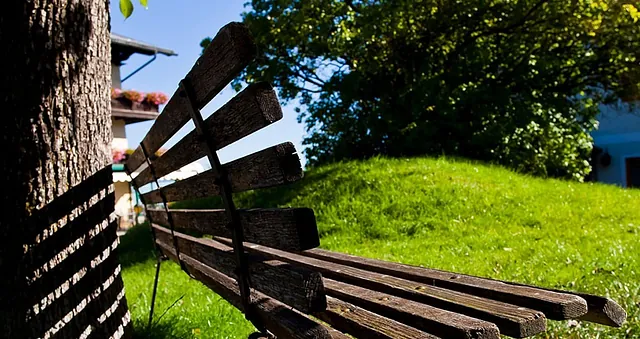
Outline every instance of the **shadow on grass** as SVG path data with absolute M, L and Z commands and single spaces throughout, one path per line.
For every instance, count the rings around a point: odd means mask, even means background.
M 120 262 L 123 268 L 124 268 L 156 258 L 156 251 L 154 246 L 150 229 L 148 224 L 144 223 L 135 226 L 130 229 L 120 238 L 119 253 Z

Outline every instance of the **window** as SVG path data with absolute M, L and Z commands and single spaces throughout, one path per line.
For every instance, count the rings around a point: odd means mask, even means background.
M 640 157 L 635 157 L 631 158 L 626 158 L 626 173 L 627 187 L 640 188 Z

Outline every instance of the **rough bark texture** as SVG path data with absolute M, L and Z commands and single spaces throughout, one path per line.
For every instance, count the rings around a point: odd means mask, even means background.
M 98 318 L 114 301 L 82 295 L 73 289 L 73 282 L 68 282 L 69 289 L 45 285 L 46 290 L 35 291 L 29 287 L 43 285 L 31 283 L 44 276 L 56 265 L 64 264 L 75 249 L 95 243 L 103 243 L 107 232 L 115 232 L 114 228 L 97 225 L 91 232 L 68 241 L 68 245 L 77 240 L 76 247 L 72 246 L 41 266 L 36 266 L 38 245 L 67 225 L 67 218 L 82 214 L 84 209 L 106 194 L 105 190 L 88 202 L 71 200 L 61 220 L 44 215 L 54 201 L 70 189 L 111 163 L 110 73 L 109 0 L 29 0 L 4 2 L 0 14 L 0 51 L 4 64 L 1 71 L 0 107 L 2 112 L 0 132 L 4 146 L 0 176 L 2 183 L 0 201 L 3 211 L 0 217 L 0 269 L 3 278 L 0 293 L 0 337 L 54 337 L 57 330 L 44 324 L 57 323 L 58 330 L 105 328 Z M 104 304 L 89 308 L 88 325 L 58 309 L 58 305 L 79 303 Z M 42 294 L 46 315 L 28 300 Z M 83 258 L 85 271 L 97 272 L 90 265 L 91 257 Z M 111 273 L 106 270 L 95 283 L 106 281 Z M 106 208 L 105 219 L 113 208 Z M 52 302 L 65 297 L 65 302 Z M 77 272 L 74 279 L 80 279 Z

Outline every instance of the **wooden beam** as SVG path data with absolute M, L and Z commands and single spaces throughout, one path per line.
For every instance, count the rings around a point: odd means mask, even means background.
M 282 111 L 275 92 L 268 83 L 263 82 L 250 85 L 204 121 L 206 130 L 209 130 L 216 150 L 220 149 L 248 135 L 265 127 L 282 118 Z M 160 178 L 189 164 L 206 155 L 201 142 L 193 130 L 183 138 L 159 158 L 155 159 L 152 163 L 156 176 Z M 137 176 L 133 179 L 136 186 L 141 187 L 153 180 L 150 168 L 146 168 Z
M 328 308 L 324 313 L 336 313 L 334 314 L 313 314 L 322 320 L 326 320 L 335 327 L 343 325 L 343 322 L 351 320 L 356 321 L 364 327 L 371 326 L 374 332 L 380 332 L 376 335 L 388 336 L 392 338 L 404 337 L 409 338 L 427 337 L 456 338 L 500 338 L 500 332 L 495 324 L 402 298 L 325 278 Z M 345 332 L 364 338 L 369 338 L 369 335 L 357 335 L 352 331 Z M 331 320 L 337 323 L 334 326 Z
M 293 182 L 302 178 L 303 174 L 299 159 L 292 143 L 286 142 L 260 151 L 228 163 L 223 166 L 228 174 L 233 192 L 240 192 L 248 190 L 271 187 Z M 167 201 L 174 201 L 187 200 L 219 195 L 219 187 L 216 183 L 216 177 L 211 169 L 200 174 L 141 195 L 145 204 L 162 202 L 160 190 L 164 191 Z
M 625 310 L 613 300 L 609 298 L 583 293 L 565 291 L 562 293 L 569 293 L 580 297 L 586 300 L 588 305 L 588 313 L 578 319 L 580 320 L 597 323 L 614 327 L 621 327 L 626 320 L 627 315 Z
M 279 261 L 261 258 L 249 257 L 249 265 L 250 281 L 255 289 L 287 304 L 305 313 L 323 310 L 327 307 L 321 274 L 302 268 L 293 267 L 289 264 Z M 210 239 L 197 238 L 176 232 L 175 234 L 178 240 L 179 251 L 201 262 L 226 275 L 236 278 L 236 260 L 232 248 Z M 156 241 L 164 246 L 173 247 L 173 238 L 169 230 L 154 224 L 153 228 L 156 235 Z
M 356 338 L 379 339 L 436 339 L 440 338 L 399 322 L 379 315 L 338 299 L 331 297 L 327 297 L 327 311 L 314 313 L 315 317 L 329 324 L 333 327 Z
M 354 256 L 346 254 L 319 249 L 313 249 L 300 253 L 301 255 L 388 275 L 404 279 L 444 288 L 504 302 L 541 311 L 550 319 L 560 320 L 580 317 L 587 312 L 587 304 L 584 299 L 578 296 L 556 291 L 551 291 L 529 286 L 516 285 L 500 281 L 414 266 Z
M 439 308 L 495 323 L 503 334 L 514 337 L 525 337 L 544 331 L 546 327 L 546 318 L 542 312 L 537 311 L 501 302 L 408 280 L 325 261 L 246 242 L 245 248 L 248 252 L 258 254 L 271 259 L 283 261 L 319 272 L 325 277 L 350 284 L 416 301 Z M 215 239 L 227 243 L 231 241 L 225 238 L 216 237 Z
M 295 251 L 310 249 L 319 246 L 319 237 L 315 217 L 312 209 L 305 208 L 275 208 L 271 209 L 238 209 L 245 239 L 251 242 L 284 250 Z M 229 221 L 227 213 L 221 209 L 211 209 L 209 210 L 170 210 L 174 226 L 178 228 L 197 231 L 206 234 L 227 237 L 231 237 L 231 231 L 228 227 Z M 165 226 L 169 226 L 168 217 L 164 209 L 148 209 L 149 217 L 155 223 Z
M 347 339 L 347 336 L 324 326 L 297 312 L 285 304 L 267 296 L 262 293 L 252 289 L 251 296 L 257 314 L 268 329 L 279 338 L 305 339 L 310 338 Z M 243 311 L 238 287 L 235 280 L 197 260 L 181 252 L 180 257 L 185 264 L 190 274 L 237 308 Z M 171 247 L 161 244 L 160 248 L 162 252 L 174 261 L 179 262 L 175 252 Z
M 201 109 L 235 77 L 243 70 L 256 55 L 256 48 L 252 38 L 246 26 L 240 23 L 230 23 L 225 26 L 216 34 L 209 47 L 205 50 L 185 77 L 193 84 L 197 107 Z M 153 154 L 167 141 L 190 119 L 187 99 L 179 94 L 179 90 L 177 90 L 156 120 L 142 142 L 149 155 Z M 127 162 L 127 168 L 132 172 L 146 161 L 140 145 L 129 158 Z

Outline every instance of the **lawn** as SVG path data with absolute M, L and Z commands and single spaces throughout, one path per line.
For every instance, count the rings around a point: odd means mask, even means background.
M 265 207 L 288 206 L 314 208 L 323 248 L 369 257 L 542 286 L 588 292 L 609 296 L 621 304 L 628 312 L 627 324 L 618 329 L 584 323 L 570 326 L 565 322 L 549 322 L 548 331 L 535 338 L 640 338 L 640 190 L 627 190 L 599 184 L 585 184 L 529 177 L 498 167 L 463 160 L 423 158 L 408 159 L 374 159 L 329 165 L 308 171 L 302 181 L 291 186 L 235 195 L 238 206 Z M 128 300 L 138 337 L 167 338 L 246 338 L 252 329 L 240 313 L 196 281 L 191 280 L 173 263 L 162 263 L 155 318 L 166 312 L 150 331 L 146 329 L 155 262 L 148 228 L 139 225 L 122 238 L 120 255 Z M 220 204 L 214 198 L 175 205 L 181 208 L 212 207 Z

